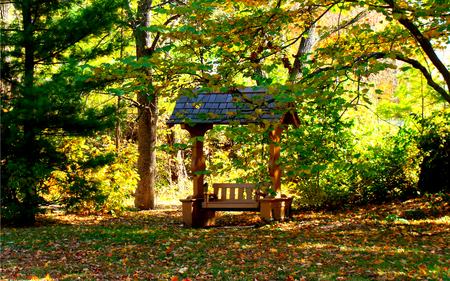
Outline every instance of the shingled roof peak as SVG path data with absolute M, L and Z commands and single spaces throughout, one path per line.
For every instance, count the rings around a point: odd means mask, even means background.
M 193 97 L 182 96 L 176 103 L 174 110 L 167 123 L 168 125 L 179 124 L 188 124 L 192 123 L 201 124 L 229 124 L 236 121 L 242 124 L 263 122 L 264 120 L 271 121 L 280 121 L 288 111 L 287 105 L 283 104 L 275 103 L 273 97 L 269 95 L 267 88 L 252 87 L 248 87 L 244 89 L 232 89 L 225 92 L 198 92 L 198 90 L 194 90 L 196 95 Z

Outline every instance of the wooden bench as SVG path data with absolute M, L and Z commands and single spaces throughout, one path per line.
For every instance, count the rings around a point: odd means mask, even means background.
M 290 217 L 290 210 L 293 198 L 282 195 L 280 199 L 263 193 L 260 187 L 253 184 L 244 183 L 240 184 L 228 183 L 215 183 L 213 186 L 213 192 L 204 194 L 204 198 L 193 198 L 190 196 L 186 199 L 179 199 L 182 203 L 183 217 L 184 224 L 189 227 L 206 227 L 215 225 L 215 211 L 253 211 L 260 212 L 261 219 L 269 223 L 273 217 L 276 220 L 281 220 Z
M 205 193 L 205 200 L 202 204 L 202 208 L 218 211 L 260 211 L 260 198 L 264 198 L 264 193 L 260 189 L 253 184 L 245 183 L 215 183 L 213 186 L 213 193 Z

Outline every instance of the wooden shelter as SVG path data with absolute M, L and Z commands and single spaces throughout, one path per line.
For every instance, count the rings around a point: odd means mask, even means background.
M 259 210 L 263 219 L 270 220 L 272 215 L 277 219 L 283 219 L 293 199 L 281 195 L 281 171 L 278 161 L 280 154 L 280 143 L 282 130 L 286 130 L 288 123 L 298 127 L 299 119 L 295 111 L 290 111 L 284 103 L 278 103 L 269 95 L 267 89 L 254 87 L 241 90 L 231 90 L 224 93 L 213 92 L 207 93 L 196 93 L 192 98 L 184 96 L 177 101 L 173 112 L 167 123 L 168 127 L 179 123 L 182 128 L 188 131 L 191 137 L 203 137 L 208 130 L 212 129 L 215 124 L 223 125 L 257 123 L 274 129 L 269 132 L 270 143 L 268 168 L 272 183 L 271 189 L 275 190 L 277 197 L 267 196 L 263 198 L 259 195 L 259 187 L 252 187 L 248 184 L 214 184 L 214 194 L 206 194 L 204 188 L 204 175 L 196 171 L 206 171 L 205 158 L 203 152 L 203 142 L 198 138 L 193 147 L 191 169 L 193 177 L 193 195 L 186 199 L 181 199 L 183 206 L 183 220 L 185 225 L 191 227 L 206 227 L 214 224 L 215 210 Z M 220 199 L 218 193 L 224 194 Z

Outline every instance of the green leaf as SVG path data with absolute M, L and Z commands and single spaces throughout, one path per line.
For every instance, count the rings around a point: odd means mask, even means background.
M 197 171 L 193 174 L 198 175 L 206 175 L 210 174 L 210 171 L 206 170 L 204 171 Z
M 159 48 L 156 51 L 155 49 L 155 53 L 162 52 L 169 52 L 173 47 L 172 43 L 171 45 L 167 45 L 163 47 Z
M 394 13 L 393 15 L 394 19 L 399 20 L 402 16 L 402 14 L 400 13 Z

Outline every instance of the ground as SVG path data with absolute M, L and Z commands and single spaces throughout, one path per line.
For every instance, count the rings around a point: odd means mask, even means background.
M 450 206 L 446 197 L 432 196 L 403 202 L 395 202 L 378 206 L 366 206 L 331 212 L 297 210 L 292 220 L 263 225 L 257 213 L 220 213 L 217 221 L 218 227 L 203 229 L 191 229 L 182 227 L 180 205 L 165 205 L 154 211 L 128 212 L 116 217 L 109 215 L 92 215 L 86 216 L 51 212 L 38 218 L 39 226 L 27 228 L 1 227 L 1 280 L 40 279 L 65 280 L 274 280 L 450 280 Z

